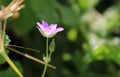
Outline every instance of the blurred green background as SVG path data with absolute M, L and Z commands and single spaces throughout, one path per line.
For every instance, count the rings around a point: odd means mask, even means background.
M 41 50 L 40 51 L 40 53 L 30 51 L 22 49 L 17 49 L 22 52 L 27 53 L 37 58 L 42 59 L 43 54 L 45 51 L 45 40 L 46 40 L 39 32 L 36 27 L 36 22 L 43 20 L 46 20 L 49 24 L 53 23 L 57 23 L 58 25 L 59 26 L 64 28 L 65 30 L 63 32 L 59 33 L 55 36 L 56 48 L 55 52 L 53 53 L 52 58 L 51 64 L 55 65 L 58 68 L 55 70 L 48 68 L 46 77 L 120 77 L 120 0 L 25 0 L 24 2 L 25 6 L 26 7 L 19 11 L 19 17 L 16 18 L 12 17 L 8 20 L 7 27 L 7 34 L 11 40 L 10 44 L 18 45 L 32 48 Z M 15 61 L 16 65 L 22 70 L 25 77 L 41 77 L 41 74 L 43 70 L 43 65 L 26 58 L 15 53 L 11 51 L 9 54 L 10 58 Z M 7 63 L 5 63 L 0 65 L 0 77 L 17 77 L 16 73 L 11 69 Z M 8 5 L 11 1 L 12 0 L 0 0 L 0 5 Z

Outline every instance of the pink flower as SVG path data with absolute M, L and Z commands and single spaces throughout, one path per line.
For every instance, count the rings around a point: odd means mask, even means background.
M 55 34 L 64 30 L 63 28 L 59 27 L 57 29 L 57 24 L 52 24 L 48 25 L 48 23 L 46 21 L 42 20 L 42 23 L 37 22 L 38 27 L 37 25 L 37 27 L 43 36 L 49 38 L 53 38 L 51 37 L 55 36 Z

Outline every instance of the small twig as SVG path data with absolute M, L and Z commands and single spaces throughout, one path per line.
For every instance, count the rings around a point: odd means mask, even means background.
M 6 46 L 13 47 L 24 49 L 37 52 L 39 53 L 40 51 L 39 50 L 26 47 L 14 45 L 9 44 L 9 45 Z
M 17 50 L 10 47 L 7 47 L 7 48 L 16 53 L 18 53 L 18 54 L 30 59 L 37 62 L 42 64 L 45 65 L 45 61 L 44 63 L 43 61 L 32 56 L 28 54 L 24 53 L 21 52 Z M 48 68 L 49 67 L 53 69 L 56 69 L 56 67 L 50 64 L 48 64 Z

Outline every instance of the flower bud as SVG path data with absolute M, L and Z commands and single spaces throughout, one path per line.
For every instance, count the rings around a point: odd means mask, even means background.
M 49 50 L 50 52 L 54 52 L 55 48 L 55 42 L 53 38 L 49 46 Z

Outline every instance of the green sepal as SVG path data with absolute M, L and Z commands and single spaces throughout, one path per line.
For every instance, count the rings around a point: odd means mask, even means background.
M 52 58 L 43 56 L 43 59 L 45 63 L 48 63 L 52 60 L 50 59 Z

